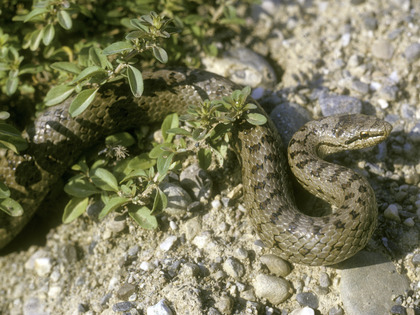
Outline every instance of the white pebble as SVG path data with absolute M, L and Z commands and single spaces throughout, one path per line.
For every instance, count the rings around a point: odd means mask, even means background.
M 290 315 L 314 315 L 315 313 L 313 309 L 307 306 L 303 307 L 305 308 L 298 309 L 291 312 Z
M 389 103 L 384 99 L 378 99 L 377 102 L 379 106 L 383 109 L 385 109 L 389 107 Z
M 289 282 L 282 278 L 277 277 L 263 274 L 258 274 L 254 282 L 254 286 L 256 295 L 261 298 L 266 298 L 270 302 L 275 305 L 279 304 L 286 300 L 290 295 L 291 288 Z
M 177 230 L 178 229 L 178 225 L 173 221 L 171 221 L 170 220 L 169 225 L 172 230 Z
M 50 272 L 52 267 L 52 263 L 50 258 L 37 258 L 36 260 L 35 258 L 34 267 L 35 271 L 38 275 L 42 277 L 48 275 Z
M 177 240 L 177 237 L 175 236 L 169 236 L 159 245 L 160 249 L 165 252 L 169 250 L 170 250 Z
M 146 261 L 142 261 L 144 262 L 141 262 L 140 266 L 139 266 L 141 270 L 147 271 L 152 270 L 154 269 L 154 265 L 151 263 Z
M 221 200 L 216 199 L 212 201 L 211 204 L 213 209 L 216 210 L 220 210 L 222 205 L 220 201 Z
M 163 299 L 156 304 L 147 308 L 147 315 L 172 315 L 173 313 L 172 311 L 166 303 L 167 302 Z
M 401 219 L 400 219 L 397 206 L 394 204 L 390 204 L 387 208 L 386 210 L 385 208 L 384 214 L 385 218 L 398 222 L 401 222 Z

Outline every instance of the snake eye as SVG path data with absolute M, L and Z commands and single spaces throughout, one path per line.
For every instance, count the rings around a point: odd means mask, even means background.
M 362 131 L 360 134 L 360 138 L 362 139 L 366 139 L 369 138 L 369 133 L 365 131 Z

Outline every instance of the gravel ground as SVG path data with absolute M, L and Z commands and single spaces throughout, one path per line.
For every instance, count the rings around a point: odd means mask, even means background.
M 420 118 L 418 73 L 420 64 L 420 2 L 407 0 L 281 1 L 272 0 L 255 7 L 247 21 L 250 31 L 242 40 L 242 44 L 229 49 L 222 60 L 205 59 L 205 64 L 212 69 L 257 87 L 253 94 L 271 113 L 285 139 L 306 120 L 336 113 L 355 112 L 375 115 L 392 123 L 394 129 L 388 141 L 370 150 L 339 155 L 333 161 L 353 168 L 367 177 L 376 193 L 379 209 L 379 226 L 365 250 L 340 265 L 325 267 L 310 267 L 290 264 L 271 254 L 258 239 L 252 229 L 242 203 L 239 171 L 234 159 L 225 168 L 206 173 L 192 165 L 166 186 L 174 195 L 172 211 L 160 218 L 160 231 L 142 231 L 124 215 L 114 214 L 99 222 L 95 218 L 95 206 L 91 207 L 87 215 L 69 225 L 57 224 L 51 209 L 61 212 L 65 203 L 61 194 L 53 193 L 43 205 L 44 210 L 19 239 L 0 256 L 0 314 L 296 314 L 420 314 L 420 253 L 419 244 L 420 200 Z M 193 180 L 193 187 L 185 184 L 189 179 Z M 214 64 L 223 65 L 220 69 L 214 69 Z

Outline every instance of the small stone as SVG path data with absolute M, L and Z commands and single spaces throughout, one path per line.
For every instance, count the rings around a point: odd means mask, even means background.
M 36 258 L 34 262 L 34 269 L 38 276 L 43 277 L 48 275 L 51 271 L 52 266 L 52 262 L 50 258 L 42 257 L 44 258 Z
M 350 96 L 342 95 L 334 95 L 324 94 L 319 98 L 319 102 L 323 116 L 328 116 L 347 113 L 348 114 L 357 114 L 361 113 L 362 107 L 362 102 L 358 99 Z
M 291 270 L 290 266 L 286 261 L 279 257 L 273 254 L 269 254 L 261 256 L 260 261 L 265 265 L 266 265 L 270 272 L 277 276 L 285 277 L 286 276 L 291 272 Z
M 290 315 L 314 315 L 315 313 L 315 311 L 311 308 L 306 306 L 300 309 L 295 310 L 290 313 Z
M 184 263 L 181 269 L 181 273 L 186 276 L 189 277 L 196 277 L 200 274 L 200 270 L 199 266 L 193 263 Z
M 137 254 L 139 251 L 139 246 L 137 245 L 133 245 L 135 246 L 132 246 L 128 249 L 127 254 L 132 257 L 137 255 Z
M 135 286 L 131 284 L 127 283 L 125 283 L 119 288 L 117 292 L 117 296 L 121 299 L 127 299 L 133 294 L 135 290 Z
M 394 101 L 396 100 L 399 89 L 396 85 L 391 85 L 385 84 L 380 88 L 378 92 L 380 97 L 384 100 L 387 101 Z
M 416 266 L 420 265 L 420 254 L 415 254 L 412 259 L 412 263 Z
M 241 277 L 245 274 L 245 269 L 243 266 L 237 259 L 233 258 L 229 258 L 224 262 L 223 267 L 224 271 L 230 276 L 236 279 L 240 278 Z
M 420 43 L 413 43 L 405 49 L 404 55 L 408 62 L 411 62 L 409 63 L 416 61 L 420 56 Z
M 248 258 L 248 251 L 243 248 L 237 248 L 234 253 L 234 256 L 240 260 L 244 260 Z
M 338 305 L 334 307 L 329 310 L 328 315 L 344 315 L 344 313 L 343 309 L 339 306 Z
M 142 263 L 141 261 L 139 268 L 144 271 L 149 271 L 155 269 L 155 266 L 151 263 L 147 261 L 143 261 Z
M 219 311 L 223 314 L 230 314 L 232 313 L 232 309 L 234 305 L 234 301 L 226 294 L 222 296 L 221 296 L 219 300 L 217 301 L 215 306 L 216 306 Z
M 202 198 L 209 199 L 212 193 L 213 181 L 205 170 L 201 169 L 197 164 L 192 164 L 183 170 L 180 175 L 180 180 L 182 187 L 186 189 L 191 195 L 194 199 L 199 200 Z
M 216 199 L 211 202 L 212 209 L 216 210 L 220 210 L 222 206 L 222 204 L 220 200 Z
M 88 305 L 87 305 L 83 303 L 79 303 L 77 309 L 78 312 L 81 313 L 86 313 L 89 309 Z
M 254 290 L 250 289 L 251 290 L 246 290 L 240 293 L 242 294 L 240 294 L 241 298 L 242 298 L 248 301 L 256 301 L 256 298 Z
M 200 232 L 202 230 L 202 226 L 200 217 L 198 216 L 197 216 L 193 218 L 189 220 L 188 220 L 184 226 L 186 239 L 189 241 L 193 240 Z
M 176 216 L 184 214 L 187 210 L 188 205 L 190 204 L 192 200 L 190 196 L 186 190 L 179 186 L 173 183 L 161 183 L 160 187 L 167 197 L 168 201 L 167 208 L 165 208 L 165 212 L 170 214 Z
M 391 314 L 394 315 L 407 315 L 407 313 L 406 308 L 401 305 L 395 305 L 391 307 Z
M 170 250 L 177 240 L 177 236 L 168 236 L 159 246 L 160 249 L 165 252 L 169 250 Z
M 377 19 L 371 14 L 366 14 L 363 18 L 363 22 L 366 29 L 369 30 L 373 31 L 377 29 L 378 23 Z
M 313 309 L 317 309 L 319 305 L 319 302 L 317 297 L 314 293 L 310 292 L 301 292 L 296 295 L 296 299 L 298 303 L 302 306 L 307 306 Z
M 358 80 L 354 80 L 351 85 L 351 89 L 361 94 L 367 94 L 369 91 L 369 85 L 365 83 Z
M 147 308 L 147 315 L 172 315 L 173 313 L 169 306 L 167 304 L 166 300 L 162 299 L 156 304 Z
M 41 302 L 39 298 L 33 297 L 31 297 L 24 301 L 23 310 L 23 314 L 37 315 L 38 314 L 47 314 L 44 309 L 45 309 L 45 305 Z
M 123 301 L 125 302 L 121 302 L 114 304 L 112 308 L 114 312 L 126 312 L 135 307 L 134 304 L 128 301 Z
M 319 279 L 319 283 L 320 287 L 324 288 L 328 288 L 331 284 L 331 282 L 328 274 L 324 272 L 321 272 L 320 275 Z
M 410 218 L 405 219 L 403 222 L 403 224 L 409 227 L 413 227 L 415 224 L 415 220 L 414 222 L 413 218 L 410 217 Z
M 414 127 L 413 127 L 409 133 L 409 138 L 414 142 L 419 143 L 420 141 L 420 122 L 416 123 Z
M 391 204 L 385 209 L 384 214 L 385 218 L 398 222 L 401 222 L 401 218 L 400 220 L 398 209 L 396 205 L 395 204 Z
M 383 40 L 379 40 L 375 42 L 374 43 L 371 48 L 372 55 L 376 58 L 386 60 L 388 60 L 392 58 L 394 51 L 392 44 L 387 41 Z
M 106 224 L 108 230 L 116 234 L 121 232 L 125 229 L 126 225 L 126 221 L 120 217 L 118 216 L 116 216 Z
M 279 304 L 283 302 L 290 296 L 291 290 L 290 283 L 282 278 L 274 276 L 262 274 L 258 274 L 254 282 L 255 293 L 258 297 L 267 299 L 271 303 L 275 305 Z

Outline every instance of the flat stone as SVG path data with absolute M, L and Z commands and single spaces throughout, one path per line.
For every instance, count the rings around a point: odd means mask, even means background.
M 261 298 L 266 298 L 270 302 L 275 305 L 279 304 L 285 301 L 290 295 L 290 289 L 291 291 L 290 283 L 284 279 L 274 276 L 262 274 L 258 274 L 254 282 L 254 286 L 256 295 Z
M 344 95 L 324 94 L 319 98 L 319 102 L 323 116 L 328 116 L 340 114 L 357 114 L 361 113 L 362 109 L 362 102 L 358 99 L 354 97 Z
M 416 61 L 420 56 L 420 43 L 413 43 L 405 49 L 404 54 L 404 55 L 408 62 L 411 62 L 409 63 Z
M 314 293 L 310 292 L 301 292 L 296 295 L 296 299 L 298 303 L 302 306 L 307 306 L 313 309 L 317 309 L 319 306 L 319 302 L 317 297 Z
M 291 269 L 289 264 L 281 258 L 273 254 L 269 254 L 261 256 L 260 261 L 264 264 L 264 266 L 265 264 L 272 274 L 283 277 L 287 276 L 290 273 Z
M 396 270 L 392 262 L 385 256 L 379 253 L 374 253 L 362 251 L 344 262 L 337 265 L 337 268 L 341 269 L 341 280 L 340 287 L 341 297 L 346 315 L 358 315 L 362 314 L 366 315 L 389 314 L 390 309 L 394 305 L 393 296 L 403 295 L 406 290 L 410 289 L 409 281 L 406 276 L 399 274 Z
M 371 50 L 373 56 L 378 59 L 389 60 L 392 58 L 394 52 L 394 48 L 390 42 L 383 40 L 378 40 L 372 45 Z

